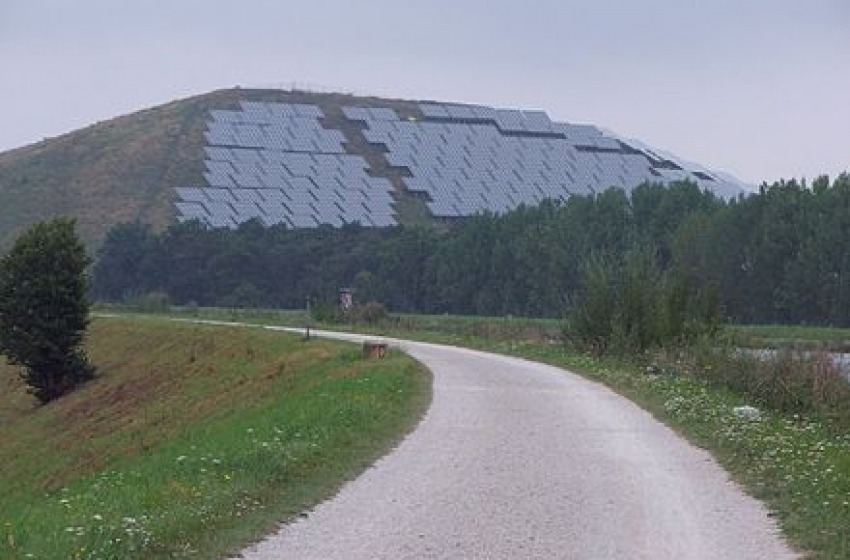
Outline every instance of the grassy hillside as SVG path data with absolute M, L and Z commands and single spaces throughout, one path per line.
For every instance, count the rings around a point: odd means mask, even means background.
M 7 247 L 17 234 L 35 221 L 58 215 L 77 217 L 82 237 L 90 244 L 96 244 L 114 223 L 139 219 L 161 228 L 173 219 L 173 186 L 197 183 L 200 177 L 202 160 L 198 155 L 203 142 L 204 110 L 211 99 L 193 98 L 97 124 L 75 132 L 12 151 L 0 155 L 0 247 Z
M 82 237 L 90 247 L 96 248 L 108 230 L 116 223 L 139 220 L 161 230 L 175 220 L 175 187 L 202 185 L 204 133 L 209 109 L 236 109 L 240 100 L 313 103 L 323 108 L 331 121 L 341 122 L 340 102 L 356 99 L 349 95 L 269 90 L 244 90 L 237 88 L 218 91 L 177 101 L 92 125 L 86 128 L 28 146 L 0 154 L 0 252 L 8 247 L 18 234 L 36 221 L 59 215 L 76 217 Z M 404 223 L 420 223 L 431 219 L 422 201 L 404 191 L 400 196 L 398 210 Z M 411 102 L 357 97 L 358 105 L 389 104 L 404 112 L 410 110 Z M 398 189 L 400 178 L 384 168 Z
M 0 558 L 135 558 L 218 557 L 271 530 L 282 519 L 293 516 L 333 492 L 345 480 L 367 466 L 415 423 L 428 401 L 428 378 L 420 367 L 400 353 L 383 360 L 363 361 L 356 346 L 319 340 L 304 342 L 294 335 L 255 330 L 190 325 L 146 318 L 116 319 L 96 319 L 91 329 L 88 350 L 102 377 L 53 404 L 37 408 L 7 365 L 0 372 Z

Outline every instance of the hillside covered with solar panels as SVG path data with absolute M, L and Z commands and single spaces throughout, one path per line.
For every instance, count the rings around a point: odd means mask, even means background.
M 252 219 L 297 229 L 357 222 L 365 226 L 413 225 L 456 220 L 482 211 L 504 212 L 520 205 L 602 191 L 612 185 L 629 190 L 642 183 L 688 179 L 723 196 L 735 196 L 743 186 L 731 177 L 683 162 L 633 141 L 628 141 L 589 125 L 554 121 L 546 112 L 449 103 L 396 100 L 338 94 L 233 88 L 184 99 L 100 123 L 0 155 L 0 247 L 6 247 L 17 234 L 36 221 L 58 215 L 76 217 L 81 236 L 95 248 L 115 223 L 138 221 L 160 231 L 179 221 L 198 220 L 212 227 L 233 227 Z
M 614 186 L 629 191 L 641 183 L 690 180 L 723 196 L 736 196 L 743 188 L 735 179 L 689 164 L 604 132 L 593 126 L 553 121 L 545 112 L 434 102 L 388 102 L 383 105 L 352 98 L 336 104 L 241 101 L 236 108 L 210 111 L 205 136 L 204 160 L 205 168 L 203 184 L 177 188 L 178 220 L 199 220 L 213 227 L 234 227 L 250 219 L 297 228 L 354 223 L 370 226 L 388 226 L 406 222 L 404 201 L 417 201 L 434 219 L 456 219 L 487 211 L 501 214 L 523 205 L 535 205 L 546 199 L 563 200 L 574 194 L 593 194 Z

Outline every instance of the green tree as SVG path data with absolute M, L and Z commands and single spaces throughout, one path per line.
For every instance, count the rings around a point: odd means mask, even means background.
M 77 237 L 73 220 L 60 218 L 36 224 L 21 236 L 0 262 L 0 349 L 11 363 L 25 367 L 22 375 L 35 397 L 43 403 L 57 399 L 94 376 L 94 368 L 89 362 L 81 346 L 88 322 L 89 303 L 86 297 L 86 269 L 90 262 L 83 245 Z
M 154 258 L 158 240 L 149 225 L 138 222 L 122 223 L 115 226 L 108 232 L 98 252 L 97 260 L 92 273 L 92 291 L 95 298 L 112 301 L 126 301 L 152 291 L 151 280 L 157 276 L 150 269 Z

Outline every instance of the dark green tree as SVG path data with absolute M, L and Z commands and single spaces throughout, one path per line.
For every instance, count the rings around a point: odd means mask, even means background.
M 126 301 L 151 291 L 156 287 L 150 285 L 157 275 L 156 271 L 151 270 L 155 260 L 158 240 L 149 225 L 137 221 L 130 223 L 124 223 L 114 226 L 108 233 L 98 252 L 98 257 L 92 273 L 93 280 L 92 290 L 99 298 L 115 301 Z
M 23 366 L 22 376 L 36 398 L 43 403 L 55 400 L 94 376 L 94 368 L 89 362 L 81 346 L 88 323 L 89 303 L 86 296 L 86 269 L 90 262 L 83 245 L 77 237 L 73 220 L 59 218 L 36 224 L 18 238 L 11 250 L 0 261 L 0 350 L 12 364 Z

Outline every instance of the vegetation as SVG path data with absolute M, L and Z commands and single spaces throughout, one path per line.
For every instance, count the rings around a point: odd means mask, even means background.
M 352 286 L 359 301 L 378 301 L 395 312 L 563 317 L 572 311 L 590 260 L 621 265 L 636 247 L 652 255 L 659 275 L 671 283 L 668 297 L 684 291 L 733 322 L 850 325 L 850 175 L 841 175 L 831 183 L 822 177 L 809 186 L 794 181 L 777 183 L 751 196 L 725 202 L 689 183 L 639 186 L 628 196 L 616 188 L 594 196 L 574 196 L 561 203 L 550 202 L 497 216 L 486 214 L 471 218 L 444 232 L 426 228 L 363 228 L 356 226 L 293 231 L 249 222 L 234 230 L 209 230 L 196 223 L 177 224 L 159 236 L 139 223 L 122 224 L 109 233 L 100 251 L 93 278 L 95 297 L 110 302 L 130 301 L 150 292 L 166 294 L 172 303 L 182 305 L 304 308 L 309 297 L 314 302 L 335 300 L 340 286 Z M 691 308 L 680 320 L 700 312 Z
M 0 456 L 0 558 L 209 558 L 226 556 L 334 493 L 342 483 L 369 465 L 417 421 L 429 399 L 428 374 L 411 360 L 394 351 L 384 360 L 363 361 L 359 349 L 349 344 L 315 340 L 304 342 L 297 336 L 258 330 L 193 325 L 146 317 L 94 319 L 86 350 L 100 366 L 101 375 L 83 388 L 47 406 L 37 408 L 7 366 L 0 373 Z
M 565 336 L 575 346 L 601 356 L 611 347 L 620 353 L 643 353 L 650 349 L 664 346 L 692 344 L 699 336 L 716 334 L 720 321 L 716 298 L 693 291 L 683 277 L 672 270 L 661 270 L 653 252 L 637 248 L 625 253 L 620 262 L 593 256 L 584 262 L 580 270 L 581 287 L 564 329 Z
M 90 260 L 76 234 L 74 221 L 65 219 L 37 223 L 21 236 L 9 252 L 0 261 L 0 350 L 11 363 L 25 367 L 22 376 L 37 399 L 43 403 L 59 398 L 84 382 L 94 378 L 94 367 L 89 363 L 81 346 L 88 323 L 89 306 L 85 272 Z
M 729 325 L 726 330 L 732 340 L 739 346 L 749 348 L 768 348 L 779 349 L 790 348 L 837 352 L 850 353 L 850 329 L 846 328 L 810 326 L 800 325 Z

